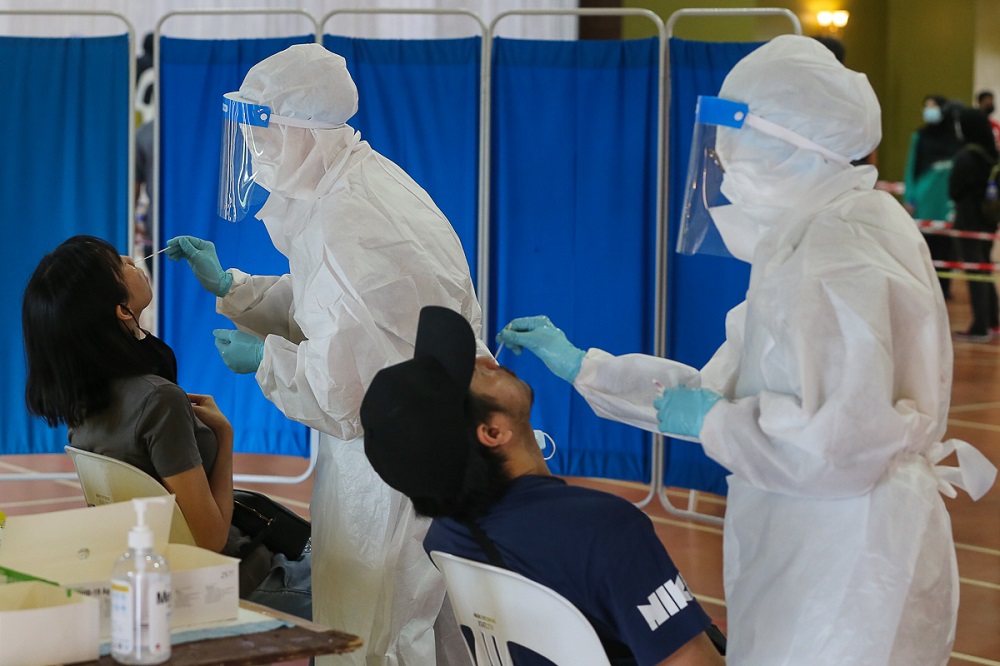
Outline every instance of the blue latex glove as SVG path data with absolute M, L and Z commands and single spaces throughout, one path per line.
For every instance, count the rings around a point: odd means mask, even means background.
M 237 330 L 223 329 L 215 329 L 213 333 L 216 339 L 215 344 L 225 364 L 233 371 L 240 374 L 246 374 L 256 372 L 263 358 L 263 340 L 251 334 Z
M 693 389 L 681 386 L 674 388 L 666 389 L 661 397 L 654 401 L 653 406 L 658 410 L 659 430 L 664 433 L 679 435 L 695 438 L 699 437 L 705 416 L 717 402 L 724 399 L 721 395 L 708 389 L 699 388 Z
M 215 249 L 214 243 L 191 236 L 179 236 L 168 240 L 166 254 L 170 260 L 176 261 L 183 258 L 187 260 L 202 287 L 211 293 L 219 297 L 225 296 L 230 289 L 233 279 L 232 274 L 223 271 Z
M 523 349 L 528 349 L 540 358 L 555 375 L 571 383 L 574 381 L 580 369 L 585 352 L 572 345 L 561 330 L 555 326 L 545 315 L 514 319 L 497 335 L 496 340 L 510 348 L 516 354 L 520 354 Z

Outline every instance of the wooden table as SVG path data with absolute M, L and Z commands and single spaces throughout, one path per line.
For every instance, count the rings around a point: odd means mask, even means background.
M 328 628 L 245 600 L 240 600 L 241 607 L 278 619 L 294 623 L 293 627 L 283 627 L 263 632 L 189 642 L 172 646 L 171 659 L 163 663 L 173 666 L 255 666 L 308 658 L 315 655 L 347 653 L 363 645 L 359 637 Z M 79 662 L 77 666 L 118 666 L 111 656 L 104 656 L 95 661 Z

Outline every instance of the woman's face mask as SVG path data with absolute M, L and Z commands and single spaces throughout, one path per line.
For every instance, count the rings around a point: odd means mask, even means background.
M 173 383 L 177 383 L 177 364 L 174 352 L 166 343 L 151 334 L 147 334 L 143 339 L 137 341 L 144 356 L 154 366 L 153 373 Z
M 941 108 L 936 106 L 926 106 L 923 110 L 923 119 L 925 123 L 934 124 L 941 122 L 943 116 Z

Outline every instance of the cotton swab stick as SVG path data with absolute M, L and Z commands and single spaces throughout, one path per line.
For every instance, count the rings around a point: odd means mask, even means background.
M 169 248 L 165 247 L 164 248 L 153 253 L 143 258 L 143 261 L 150 259 L 154 256 L 161 253 L 166 251 Z

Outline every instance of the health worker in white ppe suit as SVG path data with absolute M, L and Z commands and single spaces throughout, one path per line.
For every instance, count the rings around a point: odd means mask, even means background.
M 727 664 L 757 666 L 813 666 L 946 664 L 954 640 L 959 588 L 950 521 L 941 493 L 953 498 L 956 484 L 978 499 L 992 484 L 997 470 L 970 444 L 943 440 L 950 401 L 952 354 L 948 317 L 926 244 L 913 221 L 890 195 L 874 190 L 876 168 L 851 164 L 872 151 L 880 141 L 880 107 L 866 76 L 844 68 L 824 46 L 810 38 L 782 35 L 747 55 L 727 75 L 718 98 L 700 98 L 680 249 L 704 249 L 719 239 L 733 256 L 752 265 L 746 300 L 727 314 L 725 342 L 701 371 L 663 358 L 578 350 L 544 316 L 514 320 L 497 338 L 508 345 L 533 351 L 557 374 L 572 383 L 600 416 L 701 442 L 707 454 L 731 471 L 724 531 L 724 572 L 729 632 Z M 957 449 L 959 469 L 935 466 L 947 453 Z M 660 398 L 654 381 L 666 388 Z
M 482 316 L 459 237 L 429 196 L 403 170 L 371 148 L 346 122 L 356 111 L 359 97 L 343 58 L 316 44 L 295 45 L 258 63 L 247 74 L 238 92 L 226 94 L 220 214 L 229 219 L 241 218 L 252 204 L 254 184 L 265 189 L 268 197 L 255 216 L 264 222 L 273 244 L 289 261 L 289 275 L 251 276 L 234 268 L 223 271 L 212 243 L 185 235 L 168 241 L 168 257 L 187 260 L 203 287 L 218 296 L 217 311 L 232 320 L 239 330 L 216 330 L 216 344 L 227 366 L 238 373 L 254 373 L 263 393 L 289 418 L 321 432 L 311 505 L 313 616 L 316 622 L 360 636 L 365 646 L 344 656 L 320 658 L 316 663 L 423 666 L 465 662 L 467 655 L 445 595 L 443 580 L 421 547 L 429 521 L 416 516 L 409 500 L 382 482 L 365 457 L 359 411 L 364 392 L 377 370 L 412 358 L 419 313 L 425 305 L 439 305 L 461 312 L 478 332 Z

